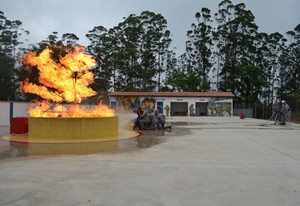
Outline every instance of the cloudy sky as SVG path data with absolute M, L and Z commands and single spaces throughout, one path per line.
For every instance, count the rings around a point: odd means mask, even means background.
M 176 47 L 177 53 L 181 53 L 185 50 L 186 32 L 191 28 L 191 24 L 195 22 L 195 13 L 199 11 L 204 7 L 210 9 L 212 14 L 218 11 L 218 4 L 222 1 L 220 0 L 0 0 L 0 9 L 9 20 L 20 20 L 23 24 L 24 29 L 29 30 L 30 34 L 28 37 L 30 43 L 37 43 L 45 39 L 55 30 L 60 38 L 63 33 L 75 33 L 80 39 L 80 44 L 87 45 L 88 41 L 85 36 L 93 27 L 101 25 L 108 29 L 123 21 L 123 17 L 127 17 L 131 14 L 139 15 L 143 11 L 151 11 L 164 16 L 168 23 L 168 28 L 172 34 L 172 49 Z M 296 25 L 300 24 L 300 15 L 299 11 L 300 5 L 300 0 L 232 0 L 233 4 L 245 3 L 246 9 L 251 10 L 256 19 L 256 23 L 259 27 L 259 31 L 268 33 L 277 32 L 284 34 L 288 31 L 293 29 Z

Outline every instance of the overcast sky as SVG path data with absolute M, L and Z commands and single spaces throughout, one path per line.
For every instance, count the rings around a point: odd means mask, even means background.
M 191 24 L 195 22 L 195 13 L 199 11 L 204 7 L 210 9 L 212 14 L 218 11 L 218 5 L 222 0 L 0 0 L 0 9 L 9 20 L 20 20 L 23 24 L 23 28 L 31 33 L 28 37 L 30 43 L 37 43 L 45 39 L 55 30 L 60 38 L 63 33 L 75 33 L 80 39 L 79 43 L 86 46 L 89 43 L 85 36 L 93 27 L 102 25 L 108 29 L 113 27 L 123 21 L 123 17 L 127 17 L 131 14 L 139 15 L 143 11 L 151 11 L 164 16 L 168 23 L 168 28 L 172 34 L 172 48 L 176 47 L 179 54 L 183 53 L 185 49 L 186 32 L 191 29 Z M 277 32 L 284 34 L 289 30 L 293 30 L 296 25 L 300 24 L 300 0 L 232 0 L 233 4 L 245 3 L 247 10 L 251 10 L 256 19 L 255 22 L 259 27 L 259 31 L 268 33 Z

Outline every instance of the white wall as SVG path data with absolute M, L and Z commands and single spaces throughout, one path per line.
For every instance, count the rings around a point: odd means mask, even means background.
M 28 116 L 27 112 L 29 107 L 29 103 L 17 102 L 0 102 L 0 126 L 9 126 L 10 124 L 10 115 L 12 115 L 12 117 L 28 117 Z M 12 104 L 12 114 L 10 114 L 10 104 Z
M 10 103 L 8 102 L 0 102 L 0 126 L 8 126 L 10 123 Z
M 28 115 L 29 103 L 25 103 L 21 102 L 23 103 L 18 102 L 14 102 L 13 105 L 13 117 L 28 117 Z
M 170 106 L 171 106 L 171 102 L 188 102 L 188 107 L 192 104 L 196 105 L 196 102 L 201 102 L 205 103 L 209 102 L 212 98 L 200 97 L 167 97 L 163 98 L 158 98 L 155 100 L 163 101 L 164 103 L 164 107 L 168 104 Z M 231 103 L 231 117 L 233 114 L 233 99 L 225 99 L 219 98 L 221 99 L 214 102 L 223 103 Z M 164 113 L 166 116 L 166 113 L 164 109 Z
M 0 102 L 0 126 L 9 126 L 10 124 L 10 115 L 12 115 L 12 117 L 28 117 L 28 111 L 29 107 L 34 106 L 34 104 L 26 102 L 4 102 Z M 85 105 L 86 109 L 90 109 L 94 107 L 94 105 Z M 12 114 L 10 114 L 10 104 L 12 103 Z M 67 103 L 63 105 L 66 107 L 68 107 Z

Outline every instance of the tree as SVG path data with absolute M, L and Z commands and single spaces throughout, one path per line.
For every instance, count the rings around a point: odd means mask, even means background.
M 236 101 L 240 102 L 255 103 L 260 101 L 259 96 L 263 88 L 267 87 L 268 84 L 267 79 L 261 69 L 252 65 L 242 65 L 237 68 L 237 74 L 240 78 L 236 80 L 235 84 L 236 88 L 236 92 L 239 94 Z
M 261 95 L 261 99 L 266 100 L 268 104 L 272 105 L 273 103 L 274 94 L 275 90 L 275 84 L 277 76 L 277 69 L 276 60 L 277 62 L 276 53 L 277 48 L 276 50 L 277 41 L 275 41 L 272 37 L 265 33 L 257 33 L 256 37 L 257 41 L 255 42 L 257 49 L 257 53 L 254 60 L 254 65 L 259 68 L 262 68 L 267 79 L 268 83 L 268 85 L 264 88 L 263 89 L 263 94 Z
M 140 16 L 138 16 L 131 14 L 116 26 L 108 30 L 102 26 L 97 26 L 86 35 L 92 43 L 88 48 L 88 51 L 95 56 L 99 65 L 98 71 L 102 71 L 101 76 L 107 74 L 106 82 L 105 90 L 109 90 L 112 86 L 112 90 L 123 91 L 154 91 L 161 83 L 161 75 L 163 71 L 162 66 L 165 61 L 164 57 L 168 54 L 167 49 L 170 43 L 170 33 L 166 28 L 167 21 L 162 16 L 149 11 L 143 11 Z M 101 82 L 105 82 L 104 78 Z
M 285 46 L 281 53 L 280 57 L 277 59 L 280 64 L 279 81 L 279 87 L 277 95 L 279 99 L 283 99 L 287 100 L 292 108 L 292 111 L 298 112 L 299 108 L 298 107 L 300 99 L 300 23 L 291 31 L 287 31 L 287 35 L 289 39 L 289 45 Z
M 216 43 L 218 51 L 216 53 L 220 62 L 220 67 L 218 87 L 221 91 L 230 91 L 235 94 L 237 89 L 235 85 L 235 82 L 240 79 L 239 72 L 237 68 L 241 65 L 249 65 L 254 64 L 253 60 L 256 52 L 256 48 L 254 45 L 255 38 L 257 31 L 258 27 L 255 23 L 253 14 L 249 10 L 245 10 L 245 6 L 243 3 L 235 5 L 233 5 L 231 1 L 227 0 L 223 0 L 219 5 L 219 11 L 215 15 L 218 26 L 216 33 L 214 33 L 214 37 L 217 41 Z
M 11 21 L 5 17 L 3 12 L 0 10 L 0 100 L 14 100 L 18 99 L 17 95 L 18 85 L 16 78 L 16 71 L 15 66 L 18 62 L 18 60 L 21 55 L 20 51 L 24 51 L 19 47 L 24 43 L 20 41 L 21 37 L 30 33 L 22 28 L 22 22 L 18 20 Z
M 95 77 L 95 81 L 93 85 L 92 85 L 95 90 L 99 92 L 108 92 L 112 86 L 114 91 L 115 88 L 116 70 L 118 63 L 118 52 L 119 54 L 118 43 L 114 37 L 115 31 L 112 29 L 108 31 L 105 27 L 101 26 L 95 27 L 86 34 L 87 38 L 90 40 L 91 44 L 87 47 L 87 51 L 94 56 L 97 63 L 97 65 L 93 72 Z
M 197 82 L 189 82 L 197 86 L 192 90 L 199 91 L 206 91 L 210 89 L 210 83 L 208 75 L 212 67 L 212 62 L 211 58 L 212 50 L 211 50 L 213 45 L 211 36 L 212 34 L 211 19 L 210 10 L 206 8 L 202 8 L 201 12 L 197 12 L 195 16 L 199 24 L 192 24 L 192 30 L 187 31 L 187 36 L 189 40 L 186 43 L 186 51 L 188 59 L 189 65 L 190 63 L 189 69 L 189 73 L 194 73 L 189 77 L 193 76 L 197 77 L 192 79 Z
M 287 34 L 290 38 L 290 43 L 285 51 L 281 56 L 280 61 L 284 66 L 285 72 L 286 75 L 282 76 L 281 82 L 285 82 L 284 90 L 281 90 L 281 97 L 284 98 L 287 96 L 293 97 L 294 96 L 299 96 L 300 94 L 300 24 L 299 24 L 293 29 L 295 30 L 287 32 Z
M 15 100 L 15 93 L 17 89 L 17 84 L 12 80 L 16 79 L 14 77 L 14 68 L 15 60 L 11 57 L 10 57 L 3 53 L 0 53 L 0 100 L 5 101 L 3 100 L 9 101 L 11 100 Z

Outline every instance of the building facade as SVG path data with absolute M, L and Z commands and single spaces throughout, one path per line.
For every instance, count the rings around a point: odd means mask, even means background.
M 151 109 L 158 109 L 160 113 L 162 113 L 167 116 L 190 116 L 189 108 L 193 104 L 195 111 L 195 116 L 233 116 L 233 101 L 234 95 L 230 92 L 113 92 L 109 94 L 110 107 L 114 109 L 118 112 L 122 112 L 131 111 L 138 107 L 143 107 Z

